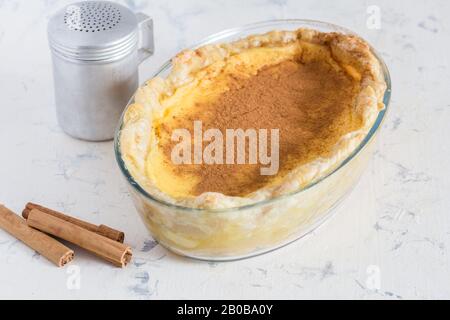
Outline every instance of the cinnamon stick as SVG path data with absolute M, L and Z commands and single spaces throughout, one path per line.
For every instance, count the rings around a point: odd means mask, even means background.
M 74 259 L 74 251 L 68 248 L 61 243 L 49 236 L 28 226 L 26 222 L 21 217 L 2 205 L 0 205 L 0 227 L 25 244 L 39 253 L 58 266 L 61 267 Z
M 100 235 L 94 232 L 85 229 L 71 222 L 59 218 L 36 209 L 33 209 L 27 213 L 27 225 L 34 228 L 49 234 L 68 241 L 77 245 L 89 251 L 119 267 L 124 267 L 130 262 L 132 255 L 131 248 L 123 244 Z
M 29 202 L 26 206 L 21 215 L 27 220 L 29 213 L 32 209 L 37 209 L 44 213 L 51 215 L 63 220 L 70 222 L 83 228 L 87 230 L 91 231 L 115 241 L 122 243 L 124 242 L 124 233 L 104 225 L 100 225 L 98 226 L 88 222 L 66 215 L 62 213 L 40 205 L 33 203 Z

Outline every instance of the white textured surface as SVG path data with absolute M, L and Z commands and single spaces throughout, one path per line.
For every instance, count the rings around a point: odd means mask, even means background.
M 116 226 L 124 230 L 135 253 L 133 263 L 122 271 L 77 249 L 74 264 L 81 272 L 79 289 L 67 289 L 70 269 L 58 269 L 0 229 L 0 298 L 346 298 L 450 298 L 450 144 L 447 139 L 450 116 L 450 21 L 450 2 L 446 1 L 251 1 L 122 1 L 137 11 L 142 11 L 152 16 L 155 20 L 157 53 L 141 67 L 142 80 L 180 49 L 222 29 L 262 20 L 278 18 L 305 18 L 329 21 L 352 29 L 370 41 L 382 54 L 390 68 L 393 80 L 393 96 L 390 113 L 381 133 L 377 151 L 365 175 L 334 217 L 310 237 L 267 255 L 232 263 L 207 263 L 180 258 L 155 245 L 138 218 L 114 159 L 112 143 L 86 143 L 66 137 L 57 126 L 54 109 L 50 59 L 46 39 L 46 23 L 50 13 L 69 2 L 56 0 L 38 1 L 0 0 L 0 201 L 18 213 L 27 201 L 35 201 L 79 216 L 93 222 Z M 381 30 L 371 30 L 366 27 L 367 7 L 376 4 L 381 10 Z M 370 286 L 378 273 L 380 281 L 379 290 Z

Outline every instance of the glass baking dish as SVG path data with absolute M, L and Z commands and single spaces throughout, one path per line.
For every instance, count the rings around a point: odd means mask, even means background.
M 249 205 L 224 209 L 204 209 L 185 207 L 168 203 L 149 194 L 135 181 L 127 169 L 121 155 L 119 140 L 123 123 L 123 116 L 120 120 L 115 139 L 115 153 L 118 164 L 126 179 L 135 205 L 151 235 L 162 245 L 175 253 L 193 258 L 205 260 L 222 261 L 245 258 L 268 252 L 281 247 L 305 236 L 329 218 L 335 206 L 352 190 L 366 167 L 373 151 L 377 134 L 388 110 L 391 92 L 391 83 L 388 69 L 379 55 L 372 49 L 382 67 L 387 87 L 384 97 L 385 109 L 380 112 L 372 128 L 361 144 L 333 171 L 319 180 L 295 192 Z M 317 21 L 295 19 L 266 21 L 224 31 L 208 37 L 193 48 L 208 44 L 234 41 L 252 34 L 264 33 L 273 30 L 294 30 L 300 28 L 310 28 L 326 32 L 339 32 L 348 34 L 353 32 L 335 25 Z M 171 62 L 167 61 L 154 76 L 166 77 L 171 69 Z M 133 97 L 128 106 L 134 101 Z

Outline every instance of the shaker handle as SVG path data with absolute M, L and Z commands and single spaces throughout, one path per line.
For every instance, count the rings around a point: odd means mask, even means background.
M 152 18 L 143 13 L 140 12 L 135 14 L 138 20 L 139 40 L 139 45 L 138 54 L 139 64 L 149 57 L 154 54 L 154 44 L 153 27 L 153 23 Z

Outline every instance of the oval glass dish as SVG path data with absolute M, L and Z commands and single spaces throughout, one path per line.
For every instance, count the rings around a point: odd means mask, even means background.
M 376 135 L 389 107 L 391 84 L 388 68 L 372 47 L 373 53 L 380 62 L 387 86 L 383 101 L 386 107 L 379 112 L 378 116 L 370 131 L 359 146 L 334 170 L 319 180 L 297 191 L 249 205 L 223 209 L 204 209 L 185 207 L 166 202 L 151 195 L 138 184 L 127 169 L 121 154 L 120 137 L 123 124 L 123 115 L 120 121 L 115 138 L 115 153 L 118 164 L 126 179 L 135 205 L 151 235 L 162 245 L 175 253 L 190 257 L 204 260 L 223 261 L 250 257 L 276 249 L 303 237 L 316 228 L 330 216 L 334 208 L 354 187 L 367 165 L 374 148 Z M 262 22 L 224 31 L 209 37 L 193 48 L 215 43 L 230 42 L 254 34 L 259 34 L 274 30 L 294 30 L 300 28 L 310 28 L 325 32 L 338 32 L 348 34 L 353 32 L 338 26 L 318 21 L 300 20 L 275 20 Z M 164 77 L 168 75 L 172 67 L 169 60 L 154 76 Z M 134 102 L 134 97 L 128 105 Z

